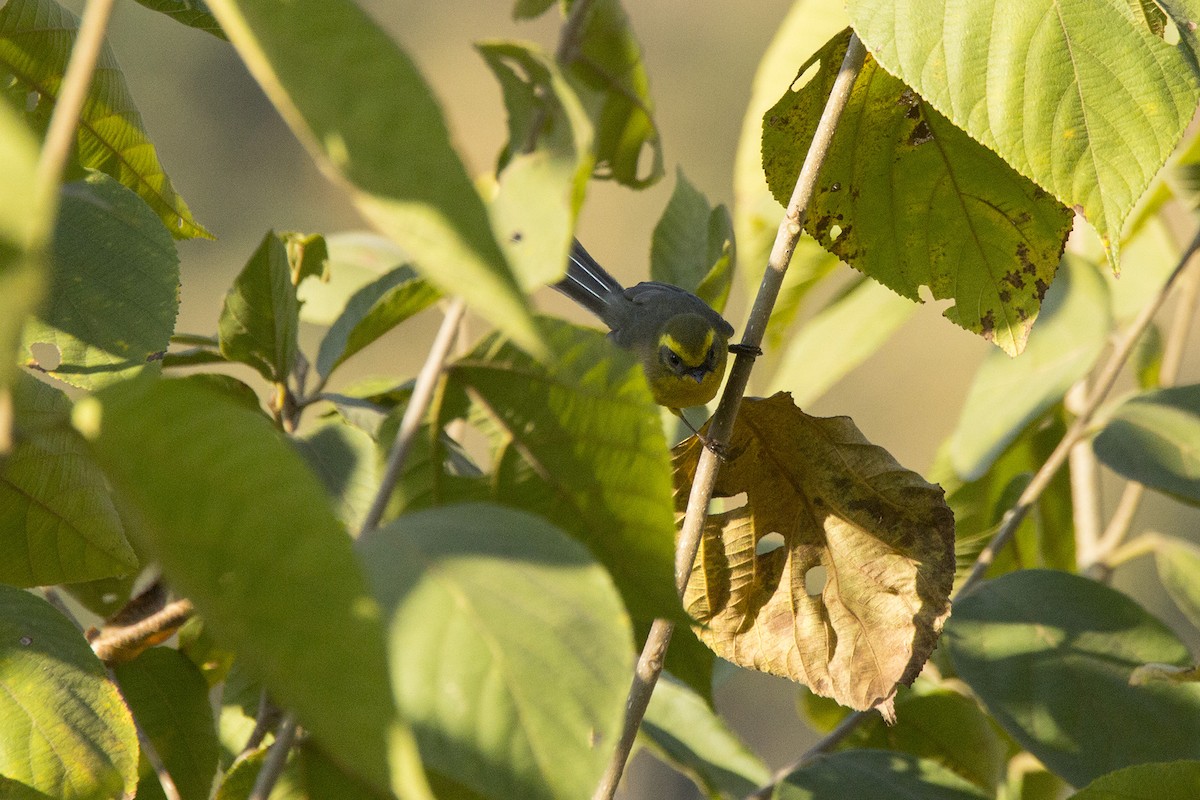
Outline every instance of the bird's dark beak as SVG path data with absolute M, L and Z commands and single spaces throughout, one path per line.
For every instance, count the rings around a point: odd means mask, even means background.
M 697 383 L 701 383 L 709 372 L 709 370 L 703 367 L 698 367 L 698 368 L 687 370 L 684 374 L 693 378 Z

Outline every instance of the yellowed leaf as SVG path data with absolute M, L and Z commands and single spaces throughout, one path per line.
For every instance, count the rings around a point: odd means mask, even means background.
M 735 498 L 745 492 L 745 504 L 710 515 L 683 602 L 700 636 L 717 654 L 739 665 L 795 680 L 854 709 L 876 708 L 890 720 L 895 691 L 915 678 L 930 655 L 949 612 L 954 569 L 954 520 L 940 487 L 903 468 L 885 450 L 868 442 L 848 417 L 818 418 L 805 415 L 785 392 L 766 399 L 744 399 L 714 497 Z M 675 448 L 676 503 L 682 514 L 702 446 L 693 438 Z

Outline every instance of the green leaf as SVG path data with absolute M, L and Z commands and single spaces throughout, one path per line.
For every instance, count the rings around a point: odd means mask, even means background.
M 868 57 L 851 93 L 809 209 L 806 230 L 842 260 L 912 300 L 920 300 L 919 287 L 928 286 L 934 298 L 956 301 L 943 314 L 956 324 L 989 340 L 1011 355 L 1021 352 L 1058 265 L 1071 223 L 1071 212 L 969 137 Z M 798 91 L 788 91 L 764 117 L 763 144 L 764 168 L 776 199 L 787 202 L 848 44 L 849 31 L 834 37 L 800 72 L 819 60 L 820 72 Z
M 1163 537 L 1154 552 L 1157 571 L 1164 587 L 1175 603 L 1195 627 L 1200 628 L 1200 588 L 1195 577 L 1200 574 L 1200 547 L 1191 542 L 1173 537 Z
M 1116 407 L 1107 423 L 1093 441 L 1094 452 L 1105 465 L 1124 476 L 1192 504 L 1200 503 L 1200 451 L 1196 448 L 1200 439 L 1200 384 L 1142 392 L 1130 398 Z
M 48 237 L 51 211 L 35 200 L 34 186 L 38 147 L 29 130 L 8 104 L 0 100 L 0 159 L 4 164 L 4 180 L 0 181 L 0 393 L 8 385 L 16 363 L 21 330 L 27 315 L 34 311 L 43 294 L 44 272 L 43 246 Z
M 495 477 L 488 480 L 493 501 L 539 514 L 585 544 L 612 575 L 636 623 L 645 631 L 654 617 L 679 617 L 680 607 L 673 580 L 674 538 L 671 467 L 657 408 L 649 394 L 642 369 L 632 354 L 614 347 L 601 332 L 543 318 L 540 333 L 554 358 L 543 366 L 498 336 L 491 336 L 449 367 L 450 390 L 470 394 L 495 445 Z
M 247 66 L 312 155 L 328 171 L 340 176 L 349 184 L 358 208 L 379 230 L 403 246 L 419 271 L 445 294 L 461 295 L 473 310 L 518 340 L 529 352 L 542 353 L 527 304 L 493 234 L 486 209 L 450 140 L 440 107 L 413 62 L 362 9 L 349 0 L 210 0 L 211 8 Z M 322 58 L 313 58 L 311 50 L 296 43 L 320 39 Z
M 958 600 L 942 637 L 955 668 L 1005 730 L 1054 772 L 1078 786 L 1116 769 L 1138 763 L 1200 757 L 1200 686 L 1158 682 L 1136 687 L 1128 685 L 1133 669 L 1150 662 L 1177 665 L 1192 663 L 1187 649 L 1167 627 L 1122 593 L 1081 577 L 1055 571 L 1027 570 L 999 577 Z M 1114 731 L 1137 732 L 1114 737 Z
M 338 517 L 349 531 L 357 533 L 378 489 L 380 477 L 376 465 L 376 447 L 371 437 L 359 429 L 335 419 L 306 433 L 294 440 L 296 446 L 311 468 L 324 485 Z
M 147 134 L 111 48 L 105 43 L 100 51 L 94 76 L 80 117 L 76 156 L 81 166 L 102 171 L 137 193 L 154 211 L 174 237 L 182 238 L 213 238 L 209 232 L 195 220 L 183 199 L 176 193 Z M 29 115 L 34 120 L 47 120 L 60 92 L 62 80 L 79 23 L 75 16 L 52 0 L 10 0 L 0 11 L 0 75 L 9 75 L 24 92 L 37 95 L 39 106 Z
M 668 674 L 663 674 L 657 683 L 639 733 L 639 738 L 668 763 L 688 776 L 710 797 L 725 796 L 744 797 L 770 781 L 771 771 L 726 725 L 711 708 L 705 699 Z
M 97 396 L 100 406 L 87 411 L 100 421 L 96 449 L 114 483 L 137 511 L 151 551 L 174 587 L 193 601 L 219 641 L 238 652 L 240 662 L 261 679 L 279 705 L 294 711 L 304 726 L 345 766 L 376 785 L 421 797 L 423 780 L 412 743 L 397 717 L 391 699 L 379 609 L 368 593 L 345 531 L 333 515 L 325 490 L 292 448 L 263 415 L 239 407 L 199 385 L 181 381 L 116 386 Z
M 850 747 L 883 749 L 908 753 L 941 765 L 991 795 L 995 793 L 1007 760 L 1006 748 L 996 729 L 974 699 L 960 692 L 919 677 L 911 691 L 901 690 L 896 701 L 896 724 L 889 726 L 878 716 L 872 714 L 846 742 Z
M 268 232 L 227 293 L 219 321 L 220 352 L 225 358 L 252 366 L 268 381 L 282 383 L 286 381 L 295 363 L 298 351 L 299 303 L 296 286 L 304 277 L 315 272 L 314 262 L 303 254 L 310 247 L 323 254 L 326 250 L 321 237 L 304 237 L 298 234 Z
M 870 280 L 861 280 L 835 298 L 788 339 L 780 364 L 768 384 L 768 395 L 778 391 L 789 391 L 797 405 L 805 406 L 819 398 L 839 380 L 877 351 L 916 310 L 917 305 L 880 284 Z
M 822 0 L 795 0 L 785 18 L 779 25 L 757 68 L 739 138 L 734 166 L 733 187 L 733 222 L 738 244 L 738 268 L 749 291 L 757 290 L 783 215 L 783 209 L 769 190 L 762 167 L 762 130 L 764 115 L 795 80 L 797 64 L 802 63 L 831 37 L 849 25 L 843 5 Z M 799 256 L 815 250 L 824 254 L 809 237 L 802 237 Z M 805 260 L 794 254 L 787 275 L 791 277 Z
M 812 290 L 827 278 L 840 271 L 841 262 L 806 234 L 802 234 L 795 249 L 776 303 L 771 312 L 766 335 L 766 350 L 774 350 L 782 347 L 790 339 L 790 328 L 798 317 Z M 755 285 L 749 289 L 756 292 L 767 259 L 765 254 L 763 259 L 753 264 Z M 739 256 L 742 264 L 747 264 L 747 260 Z
M 332 325 L 344 312 L 351 297 L 370 284 L 408 263 L 410 259 L 402 248 L 390 239 L 368 231 L 349 231 L 325 236 L 328 261 L 325 275 L 299 283 L 297 294 L 302 303 L 300 317 L 302 321 L 327 327 Z
M 1078 205 L 1101 234 L 1114 269 L 1119 265 L 1118 243 L 1127 216 L 1182 135 L 1200 100 L 1200 67 L 1194 21 L 1200 18 L 1200 7 L 1195 0 L 1175 0 L 1159 5 L 1170 17 L 1176 40 L 1168 40 L 1131 9 L 1129 0 L 1063 3 L 1056 0 L 1038 0 L 1016 4 L 997 1 L 960 4 L 939 0 L 857 0 L 849 5 L 850 20 L 868 49 L 887 71 L 914 88 L 926 101 L 975 139 L 1070 207 Z
M 316 364 L 320 377 L 328 377 L 336 367 L 395 327 L 432 304 L 439 295 L 429 283 L 418 277 L 411 267 L 403 264 L 354 293 L 321 342 Z
M 609 577 L 581 546 L 540 518 L 514 510 L 484 504 L 451 506 L 405 515 L 359 541 L 359 554 L 387 618 L 395 692 L 405 717 L 412 721 L 429 767 L 489 798 L 576 798 L 588 796 L 604 769 L 620 727 L 633 657 L 631 624 Z
M 179 308 L 179 262 L 174 243 L 150 208 L 131 191 L 103 173 L 93 172 L 84 180 L 64 185 L 53 241 L 49 292 L 39 312 L 22 333 L 25 348 L 44 343 L 56 347 L 60 363 L 42 364 L 44 370 L 69 384 L 92 390 L 136 374 L 149 364 L 157 371 L 157 359 L 166 351 Z
M 217 770 L 218 746 L 212 709 L 208 697 L 208 685 L 197 667 L 177 650 L 154 646 L 130 662 L 113 667 L 123 697 L 131 709 L 141 731 L 151 742 L 183 800 L 207 800 Z M 142 758 L 137 796 L 139 800 L 164 796 L 155 768 Z
M 593 3 L 583 27 L 581 48 L 571 59 L 566 71 L 595 125 L 595 153 L 596 177 L 612 179 L 631 188 L 643 188 L 657 182 L 664 174 L 661 140 L 654 118 L 648 78 L 639 45 L 619 0 L 598 0 Z M 643 173 L 641 168 L 649 150 L 649 164 Z
M 25 591 L 0 585 L 0 698 L 0 794 L 15 800 L 94 800 L 132 794 L 137 782 L 138 742 L 132 717 L 78 628 L 47 603 Z
M 1159 327 L 1155 323 L 1151 323 L 1137 341 L 1130 359 L 1133 374 L 1136 378 L 1138 387 L 1144 390 L 1154 389 L 1161 385 L 1161 370 L 1164 353 L 1164 341 Z
M 682 169 L 678 167 L 676 186 L 664 211 L 653 232 L 651 255 L 651 279 L 682 287 L 694 293 L 719 312 L 723 310 L 731 287 L 733 266 L 736 260 L 732 220 L 727 209 L 722 204 L 713 209 L 706 198 L 687 181 Z
M 1200 761 L 1176 761 L 1178 762 L 1146 764 L 1130 767 L 1102 776 L 1071 796 L 1071 800 L 1138 800 L 1142 798 L 1153 798 L 1157 800 L 1192 800 L 1200 795 Z
M 554 5 L 554 0 L 516 0 L 513 11 L 513 17 L 518 20 L 525 19 L 534 19 L 542 14 Z
M 524 291 L 529 291 L 562 278 L 573 237 L 573 230 L 595 162 L 592 125 L 577 95 L 553 59 L 534 47 L 518 43 L 497 41 L 475 45 L 501 84 L 508 117 L 509 139 L 501 156 L 498 172 L 498 188 L 489 208 L 495 229 Z
M 77 431 L 70 426 L 71 405 L 62 392 L 21 372 L 13 388 L 15 440 L 13 449 L 0 463 L 0 582 L 23 587 L 81 582 L 100 578 L 136 574 L 139 561 L 125 536 L 124 527 L 110 496 L 107 479 Z
M 1062 272 L 1047 296 L 1035 336 L 1022 356 L 1011 359 L 999 353 L 988 353 L 977 372 L 950 442 L 950 458 L 955 471 L 966 480 L 977 480 L 1026 426 L 1062 398 L 1073 384 L 1089 372 L 1106 345 L 1112 325 L 1106 287 L 1096 268 L 1081 260 L 1067 256 Z
M 844 800 L 848 798 L 919 798 L 923 800 L 982 800 L 988 796 L 968 782 L 935 763 L 906 754 L 876 750 L 851 750 L 819 757 L 810 764 L 792 773 L 778 786 L 774 795 L 774 800 Z
M 137 0 L 141 5 L 164 14 L 187 26 L 201 30 L 223 40 L 227 39 L 204 0 Z

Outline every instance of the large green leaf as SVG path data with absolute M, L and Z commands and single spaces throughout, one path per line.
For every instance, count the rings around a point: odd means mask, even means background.
M 1020 357 L 1010 358 L 1000 353 L 989 353 L 978 369 L 950 441 L 949 452 L 954 470 L 967 481 L 981 477 L 1017 435 L 1051 406 L 1061 400 L 1073 384 L 1091 370 L 1106 344 L 1112 326 L 1107 289 L 1096 268 L 1080 259 L 1066 257 L 1059 278 L 1049 292 L 1029 347 Z
M 573 237 L 573 230 L 595 162 L 592 125 L 580 100 L 553 60 L 532 46 L 511 42 L 484 42 L 476 45 L 502 86 L 508 117 L 509 138 L 498 166 L 498 188 L 490 206 L 492 220 L 507 255 L 516 270 L 522 287 L 527 291 L 562 278 Z
M 43 247 L 49 232 L 49 210 L 40 208 L 35 200 L 34 179 L 38 153 L 36 142 L 26 126 L 6 102 L 0 99 L 0 162 L 4 163 L 5 178 L 0 183 L 0 393 L 8 383 L 17 356 L 20 333 L 27 315 L 33 311 L 41 298 L 43 289 Z
M 375 443 L 365 432 L 337 419 L 305 432 L 293 442 L 324 485 L 333 503 L 338 517 L 350 532 L 358 533 L 379 486 Z
M 445 294 L 461 295 L 476 312 L 513 336 L 530 352 L 541 353 L 528 306 L 493 234 L 486 209 L 451 143 L 440 107 L 411 59 L 351 0 L 211 0 L 210 7 L 244 61 L 294 131 L 326 170 L 348 182 L 358 207 L 374 225 L 409 251 L 415 266 Z M 320 41 L 321 58 L 313 58 L 312 41 Z
M 806 230 L 839 258 L 912 300 L 919 300 L 919 287 L 928 286 L 934 298 L 955 301 L 943 314 L 955 323 L 992 341 L 1012 356 L 1022 351 L 1041 302 L 1055 274 L 1071 222 L 1070 211 L 968 136 L 868 57 L 851 93 L 808 212 Z M 772 192 L 781 203 L 786 203 L 845 53 L 850 33 L 835 36 L 800 72 L 819 62 L 819 73 L 798 91 L 788 90 L 763 119 L 763 163 Z
M 744 797 L 770 781 L 771 772 L 763 761 L 751 751 L 713 710 L 707 700 L 668 674 L 663 674 L 656 685 L 639 732 L 639 739 L 663 759 L 687 775 L 700 786 L 709 797 Z
M 933 762 L 906 754 L 877 750 L 851 750 L 817 758 L 810 764 L 792 773 L 777 788 L 773 796 L 774 800 L 844 800 L 848 798 L 893 798 L 907 800 L 981 800 L 989 796 L 962 778 Z
M 61 391 L 22 373 L 13 386 L 15 433 L 13 450 L 0 463 L 0 582 L 23 587 L 78 582 L 136 573 L 139 561 L 125 536 L 124 527 L 111 498 L 107 481 L 81 436 L 70 425 L 71 404 Z
M 359 541 L 359 554 L 387 618 L 394 688 L 401 708 L 416 730 L 424 759 L 433 770 L 487 798 L 586 798 L 605 768 L 620 727 L 633 657 L 631 624 L 610 578 L 582 547 L 541 518 L 503 507 L 482 504 L 450 506 L 405 515 Z
M 713 208 L 703 194 L 693 187 L 679 167 L 674 192 L 653 232 L 651 255 L 651 279 L 682 287 L 694 293 L 719 312 L 723 310 L 730 291 L 736 259 L 732 220 L 727 209 L 722 205 Z
M 60 363 L 47 363 L 42 367 L 59 379 L 84 389 L 96 389 L 134 374 L 151 364 L 157 369 L 157 359 L 167 350 L 179 307 L 179 264 L 174 242 L 149 207 L 131 191 L 103 173 L 93 172 L 84 180 L 64 185 L 53 241 L 49 292 L 36 316 L 22 332 L 25 348 L 44 343 L 55 346 Z
M 593 121 L 595 129 L 595 160 L 597 177 L 610 178 L 633 188 L 643 188 L 656 182 L 664 175 L 661 139 L 653 115 L 653 105 L 649 91 L 649 79 L 642 60 L 641 49 L 619 0 L 597 0 L 591 4 L 581 35 L 582 42 L 577 53 L 570 54 L 567 72 Z
M 212 237 L 192 216 L 184 200 L 176 193 L 147 134 L 111 48 L 105 43 L 99 54 L 94 77 L 80 117 L 76 157 L 82 166 L 105 172 L 135 192 L 152 207 L 172 235 L 181 238 Z M 76 17 L 53 0 L 10 0 L 0 11 L 0 75 L 8 75 L 27 93 L 36 95 L 39 103 L 29 117 L 45 121 L 57 99 L 78 26 Z
M 1132 687 L 1128 679 L 1135 668 L 1150 662 L 1181 666 L 1192 662 L 1187 649 L 1169 629 L 1126 596 L 1100 584 L 1075 575 L 1047 570 L 1026 570 L 998 577 L 956 602 L 953 615 L 942 636 L 955 668 L 1003 727 L 1051 770 L 1078 786 L 1116 769 L 1139 763 L 1200 757 L 1200 686 L 1158 682 Z
M 1172 36 L 1148 24 L 1139 12 L 1149 5 L 1122 0 L 1033 0 L 1017 3 L 989 0 L 966 4 L 935 0 L 856 0 L 848 5 L 852 25 L 884 68 L 915 89 L 930 104 L 973 137 L 1068 206 L 1080 206 L 1104 239 L 1114 268 L 1119 262 L 1118 244 L 1127 215 L 1181 137 L 1200 100 L 1200 79 L 1195 22 L 1200 19 L 1200 4 L 1193 0 L 1172 0 L 1157 6 L 1170 17 Z
M 208 685 L 198 668 L 177 650 L 154 646 L 132 661 L 117 665 L 113 669 L 124 699 L 131 709 L 141 732 L 150 740 L 183 800 L 207 800 L 217 769 L 219 751 L 212 708 L 208 698 Z M 137 797 L 142 800 L 165 797 L 153 766 L 143 757 Z
M 1146 764 L 1130 767 L 1102 776 L 1071 796 L 1071 800 L 1140 800 L 1147 797 L 1156 800 L 1193 800 L 1200 795 L 1200 761 L 1176 761 L 1178 762 Z
M 864 280 L 856 283 L 832 301 L 788 338 L 781 362 L 768 383 L 768 392 L 789 391 L 797 405 L 805 406 L 820 397 L 840 379 L 874 353 L 915 312 L 917 305 L 876 281 Z
M 104 669 L 75 625 L 47 603 L 27 592 L 0 584 L 0 714 L 0 794 L 13 800 L 98 800 L 132 794 L 137 782 L 138 743 L 134 723 L 115 686 L 108 680 Z
M 1200 547 L 1192 542 L 1172 537 L 1164 537 L 1155 550 L 1156 567 L 1163 585 L 1176 604 L 1193 625 L 1200 629 L 1200 585 L 1195 578 L 1200 574 Z
M 296 287 L 305 277 L 320 275 L 328 252 L 321 237 L 287 233 L 268 232 L 226 294 L 219 322 L 220 353 L 227 359 L 244 363 L 254 368 L 267 380 L 279 383 L 285 382 L 293 369 L 298 352 L 299 304 Z
M 294 450 L 261 414 L 240 407 L 201 386 L 184 380 L 116 386 L 98 395 L 99 405 L 76 410 L 80 426 L 99 429 L 95 447 L 110 476 L 137 513 L 150 549 L 174 587 L 193 601 L 219 641 L 234 649 L 280 705 L 294 711 L 304 726 L 344 765 L 379 786 L 420 797 L 424 783 L 411 739 L 397 717 L 390 693 L 379 608 L 369 594 L 345 532 L 334 516 L 325 491 Z
M 1093 442 L 1094 451 L 1103 463 L 1124 476 L 1193 504 L 1200 503 L 1200 450 L 1196 447 L 1200 440 L 1200 384 L 1156 390 L 1136 395 L 1119 405 Z

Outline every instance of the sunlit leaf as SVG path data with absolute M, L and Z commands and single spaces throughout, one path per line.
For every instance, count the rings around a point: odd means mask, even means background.
M 80 117 L 76 158 L 83 167 L 98 169 L 137 193 L 156 213 L 173 236 L 180 238 L 212 237 L 194 218 L 183 199 L 176 193 L 159 160 L 154 146 L 150 141 L 111 48 L 105 43 L 100 51 L 94 77 Z M 39 104 L 30 117 L 40 120 L 48 119 L 50 108 L 56 103 L 78 26 L 75 16 L 52 0 L 10 0 L 0 11 L 0 75 L 11 76 L 26 92 L 36 96 Z
M 1081 785 L 1115 769 L 1139 763 L 1200 757 L 1200 685 L 1150 684 L 1136 688 L 1128 683 L 1133 670 L 1149 662 L 1179 665 L 1192 663 L 1187 647 L 1163 624 L 1126 596 L 1101 584 L 1064 572 L 1026 569 L 997 578 L 958 600 L 943 637 L 955 668 L 1006 731 L 1050 769 L 1074 785 Z M 1112 736 L 1119 730 L 1136 731 L 1136 735 Z
M 1195 577 L 1200 574 L 1200 547 L 1189 541 L 1173 537 L 1163 537 L 1154 552 L 1157 570 L 1164 587 L 1179 608 L 1198 629 L 1200 629 L 1200 584 Z
M 86 179 L 64 185 L 52 245 L 48 293 L 34 319 L 28 322 L 22 336 L 27 355 L 37 355 L 36 344 L 54 345 L 58 363 L 42 364 L 42 368 L 63 381 L 91 390 L 128 377 L 150 365 L 157 370 L 157 359 L 166 351 L 179 308 L 179 262 L 174 242 L 149 207 L 131 191 L 103 173 L 93 172 Z
M 1173 41 L 1131 11 L 1131 0 L 999 2 L 954 3 L 943 0 L 856 0 L 848 6 L 853 26 L 883 67 L 916 90 L 930 105 L 1069 207 L 1079 205 L 1105 241 L 1113 267 L 1119 264 L 1118 244 L 1127 215 L 1181 137 L 1200 100 L 1200 65 L 1195 22 L 1200 20 L 1200 5 L 1194 0 L 1180 0 L 1159 4 L 1175 31 Z
M 348 183 L 359 210 L 381 231 L 405 248 L 417 269 L 444 293 L 462 296 L 473 310 L 518 340 L 529 352 L 542 353 L 528 305 L 493 233 L 485 206 L 451 142 L 440 107 L 415 64 L 365 12 L 349 0 L 209 0 L 210 7 L 253 75 L 319 164 Z M 316 37 L 321 41 L 321 58 L 313 58 L 311 48 L 296 45 Z
M 328 260 L 325 275 L 301 282 L 296 293 L 302 303 L 300 320 L 328 327 L 344 312 L 351 297 L 365 287 L 404 265 L 410 260 L 403 248 L 390 239 L 375 233 L 364 231 L 349 231 L 324 236 Z
M 139 561 L 125 536 L 124 527 L 113 503 L 106 478 L 80 435 L 70 425 L 71 404 L 61 391 L 27 375 L 19 374 L 13 388 L 15 439 L 13 450 L 0 463 L 0 582 L 23 587 L 71 583 L 136 573 Z
M 223 40 L 227 38 L 221 30 L 219 25 L 206 4 L 203 0 L 137 0 L 141 5 L 164 14 L 187 26 L 201 30 Z
M 1200 384 L 1167 388 L 1135 395 L 1119 405 L 1092 443 L 1097 456 L 1105 465 L 1124 476 L 1193 504 L 1200 504 L 1200 452 L 1196 446 L 1200 439 Z
M 1140 765 L 1123 769 L 1100 777 L 1073 795 L 1071 800 L 1134 800 L 1151 797 L 1157 800 L 1191 800 L 1200 795 L 1200 760 Z
M 412 721 L 428 766 L 487 798 L 575 798 L 589 796 L 605 767 L 619 730 L 633 657 L 631 625 L 610 577 L 579 544 L 537 516 L 492 505 L 457 505 L 405 515 L 360 540 L 358 552 L 385 613 L 395 693 L 406 718 Z
M 949 610 L 948 599 L 954 573 L 954 519 L 940 489 L 900 466 L 885 450 L 869 443 L 847 417 L 815 418 L 803 414 L 783 392 L 767 400 L 744 399 L 714 492 L 716 497 L 748 496 L 744 506 L 709 516 L 683 604 L 697 624 L 697 634 L 719 655 L 733 663 L 797 680 L 817 693 L 857 709 L 877 708 L 889 719 L 897 686 L 911 684 L 932 651 Z M 683 510 L 702 445 L 694 438 L 675 448 L 677 508 Z
M 115 686 L 108 680 L 104 668 L 74 624 L 40 598 L 22 590 L 0 584 L 0 732 L 0 793 L 18 800 L 93 800 L 131 795 L 137 784 L 138 743 L 133 721 Z
M 694 293 L 719 312 L 723 310 L 731 287 L 736 256 L 731 216 L 723 204 L 713 208 L 703 194 L 688 182 L 682 168 L 678 168 L 674 192 L 653 232 L 651 255 L 651 279 L 682 287 Z

